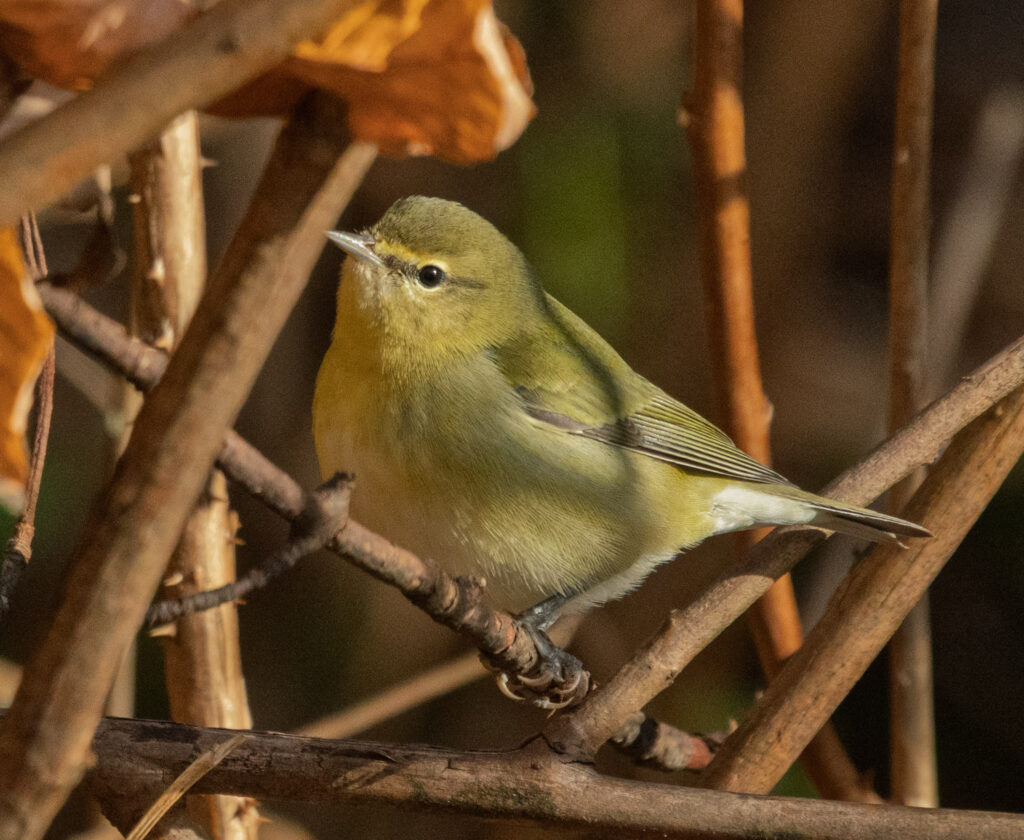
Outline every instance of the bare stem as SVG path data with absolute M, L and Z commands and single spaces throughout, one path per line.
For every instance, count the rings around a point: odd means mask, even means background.
M 901 0 L 899 72 L 893 164 L 889 333 L 890 355 L 890 431 L 902 427 L 924 403 L 927 368 L 927 316 L 930 215 L 929 188 L 935 45 L 938 0 Z M 926 591 L 920 603 L 893 637 L 890 652 L 892 794 L 902 804 L 933 807 L 938 804 L 930 628 Z M 890 499 L 895 511 L 901 510 L 923 478 L 918 472 L 893 489 Z
M 692 152 L 699 211 L 705 310 L 720 407 L 724 410 L 724 426 L 739 447 L 764 464 L 771 464 L 770 429 L 772 409 L 763 391 L 756 333 L 750 247 L 749 203 L 746 186 L 745 133 L 742 88 L 743 62 L 743 0 L 698 0 L 696 18 L 695 78 L 692 92 L 684 104 L 687 130 Z M 752 606 L 748 615 L 762 667 L 769 680 L 800 645 L 803 633 L 792 582 L 787 572 Z M 829 729 L 809 745 L 803 764 L 820 792 L 861 800 L 878 799 L 870 789 L 865 789 L 833 730 Z M 736 546 L 740 556 L 768 533 L 768 528 L 736 534 Z

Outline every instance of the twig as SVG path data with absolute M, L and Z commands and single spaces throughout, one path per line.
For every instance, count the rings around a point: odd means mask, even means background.
M 199 303 L 207 275 L 206 244 L 199 124 L 195 111 L 179 115 L 154 142 L 130 155 L 134 252 L 129 327 L 140 339 L 169 350 L 180 340 Z M 186 723 L 248 729 L 252 724 L 241 661 L 237 614 L 232 608 L 178 622 L 171 633 L 162 634 L 167 690 L 173 719 Z M 234 534 L 238 523 L 228 502 L 225 476 L 214 469 L 199 500 L 191 512 L 168 567 L 161 593 L 167 599 L 208 589 L 235 580 Z M 220 840 L 256 840 L 260 817 L 255 801 L 237 797 L 192 796 L 184 805 L 196 825 Z M 137 390 L 122 382 L 124 413 L 134 419 L 143 398 Z M 171 830 L 163 820 L 156 836 L 170 840 Z
M 930 217 L 930 169 L 935 46 L 938 0 L 902 0 L 900 7 L 900 43 L 892 192 L 889 327 L 890 376 L 890 431 L 901 428 L 924 403 L 927 368 L 927 318 Z M 889 656 L 891 712 L 892 796 L 902 804 L 933 807 L 938 804 L 930 626 L 926 591 L 920 602 L 892 639 Z M 919 485 L 923 475 L 918 470 L 890 492 L 890 503 L 896 512 L 901 511 Z
M 124 455 L 110 486 L 95 506 L 72 564 L 64 600 L 48 633 L 26 667 L 22 686 L 0 729 L 0 838 L 39 838 L 87 763 L 89 744 L 118 660 L 140 624 L 189 512 L 198 497 L 227 428 L 234 419 L 322 247 L 323 230 L 333 224 L 376 152 L 356 143 L 338 160 L 344 141 L 337 113 L 315 97 L 286 123 L 251 206 L 164 377 L 145 402 Z M 295 21 L 281 23 L 286 32 Z
M 299 40 L 313 36 L 354 4 L 354 0 L 225 0 L 204 13 L 191 25 L 129 59 L 90 90 L 12 135 L 0 147 L 0 228 L 13 225 L 22 213 L 49 204 L 101 165 L 146 143 L 179 113 L 211 103 L 282 60 Z
M 154 603 L 146 612 L 144 624 L 150 627 L 174 621 L 186 615 L 195 614 L 243 598 L 251 592 L 264 587 L 275 577 L 291 568 L 302 558 L 325 547 L 345 525 L 352 485 L 351 477 L 338 473 L 308 496 L 306 510 L 293 520 L 292 531 L 288 543 L 243 577 L 213 589 L 202 590 L 177 598 Z
M 671 684 L 689 662 L 768 588 L 772 581 L 788 570 L 825 537 L 820 532 L 790 528 L 779 529 L 757 544 L 738 567 L 730 570 L 713 583 L 688 607 L 673 611 L 660 631 L 605 685 L 578 710 L 555 719 L 546 733 L 549 740 L 570 756 L 591 757 L 634 712 Z M 1020 338 L 919 414 L 913 421 L 823 490 L 824 495 L 854 504 L 866 504 L 916 468 L 933 460 L 955 433 L 1024 382 L 1024 340 Z
M 701 770 L 708 766 L 713 756 L 727 736 L 728 732 L 714 733 L 707 735 L 693 735 L 654 719 L 640 711 L 631 716 L 610 741 L 611 745 L 634 760 L 637 764 L 664 771 L 691 770 Z
M 245 740 L 245 735 L 237 733 L 200 754 L 162 793 L 134 828 L 126 835 L 125 840 L 143 840 L 175 803 L 205 775 L 215 768 L 236 748 Z
M 695 73 L 692 92 L 684 104 L 686 128 L 692 152 L 699 211 L 705 313 L 719 402 L 724 412 L 726 429 L 739 447 L 763 464 L 771 464 L 770 429 L 772 409 L 763 391 L 755 326 L 750 247 L 749 203 L 746 186 L 745 133 L 742 88 L 743 62 L 743 0 L 699 0 L 696 11 Z M 803 633 L 791 577 L 786 573 L 752 606 L 748 615 L 762 667 L 769 680 L 801 644 Z M 878 800 L 874 792 L 864 786 L 831 726 L 809 745 L 802 762 L 819 792 L 862 801 Z M 737 533 L 735 537 L 739 557 L 768 533 L 769 528 Z
M 25 488 L 25 504 L 0 560 L 0 622 L 5 618 L 10 608 L 12 595 L 31 558 L 35 527 L 35 516 L 48 443 L 52 414 L 55 365 L 55 353 L 52 343 L 36 383 L 36 421 L 32 449 Z M 38 280 L 47 275 L 47 266 L 35 216 L 30 213 L 21 219 L 20 233 L 26 268 L 33 279 Z
M 1019 388 L 958 434 L 910 503 L 906 514 L 932 530 L 937 536 L 907 549 L 891 544 L 878 546 L 854 568 L 801 648 L 789 661 L 734 734 L 727 741 L 705 773 L 705 780 L 717 788 L 755 793 L 769 792 L 819 726 L 830 716 L 952 554 L 1024 451 L 1024 388 Z
M 960 840 L 1020 838 L 1024 817 L 1012 814 L 865 805 L 779 797 L 756 797 L 601 777 L 587 766 L 556 759 L 541 740 L 513 753 L 461 752 L 428 747 L 353 741 L 330 742 L 281 734 L 252 732 L 223 762 L 200 780 L 192 790 L 309 802 L 341 802 L 373 806 L 394 805 L 506 820 L 529 820 L 560 829 L 575 828 L 614 837 L 654 834 L 690 840 L 751 840 L 768 837 L 799 837 L 811 840 Z M 89 782 L 102 789 L 162 790 L 194 757 L 197 744 L 223 738 L 224 730 L 199 729 L 170 723 L 111 719 L 103 721 L 92 746 L 98 760 Z
M 563 671 L 564 677 L 556 687 L 572 684 L 575 698 L 586 697 L 590 679 L 573 677 L 580 669 L 578 661 L 556 647 L 554 661 L 546 660 L 529 632 L 524 632 L 512 616 L 488 606 L 477 583 L 463 578 L 452 578 L 437 567 L 396 546 L 350 519 L 347 526 L 327 547 L 370 574 L 395 587 L 438 622 L 466 636 L 500 671 L 523 675 Z M 141 390 L 149 390 L 159 380 L 166 365 L 166 356 L 141 342 L 127 337 L 123 327 L 90 307 L 77 296 L 43 282 L 37 286 L 46 307 L 61 329 L 81 346 L 113 366 Z M 281 516 L 292 521 L 305 509 L 306 495 L 299 485 L 239 435 L 227 432 L 216 461 L 227 475 Z

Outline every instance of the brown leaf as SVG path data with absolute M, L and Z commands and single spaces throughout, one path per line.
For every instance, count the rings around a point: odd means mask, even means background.
M 16 234 L 8 229 L 0 231 L 0 503 L 15 512 L 21 507 L 27 470 L 27 460 L 24 438 L 34 385 L 53 338 L 54 326 L 43 310 L 41 302 L 24 266 Z
M 309 86 L 333 92 L 349 103 L 349 123 L 355 138 L 378 144 L 382 152 L 396 156 L 429 154 L 463 164 L 490 159 L 516 141 L 536 111 L 530 98 L 532 88 L 521 46 L 496 18 L 489 0 L 375 0 L 363 3 L 339 21 L 320 40 L 300 43 L 293 57 L 274 72 L 241 89 L 213 108 L 216 113 L 232 116 L 285 114 Z
M 197 14 L 182 0 L 4 0 L 0 5 L 0 51 L 8 55 L 30 75 L 61 87 L 81 90 L 89 87 L 113 60 L 132 53 L 168 35 Z

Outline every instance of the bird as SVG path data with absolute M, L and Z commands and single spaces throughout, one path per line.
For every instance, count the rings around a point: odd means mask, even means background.
M 328 238 L 345 251 L 331 342 L 318 372 L 313 405 L 314 439 L 323 476 L 343 470 L 356 476 L 350 513 L 363 524 L 453 573 L 483 579 L 490 601 L 543 632 L 562 614 L 581 612 L 635 590 L 656 567 L 714 535 L 762 526 L 802 524 L 877 541 L 930 536 L 925 528 L 905 520 L 807 493 L 737 448 L 725 433 L 632 369 L 596 331 L 545 291 L 521 251 L 492 224 L 458 202 L 412 195 L 395 202 L 376 224 L 360 232 L 328 232 Z

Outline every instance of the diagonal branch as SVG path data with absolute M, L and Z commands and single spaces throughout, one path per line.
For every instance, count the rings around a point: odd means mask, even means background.
M 548 738 L 570 756 L 589 757 L 620 728 L 629 716 L 670 685 L 688 663 L 769 588 L 772 581 L 795 565 L 804 555 L 825 538 L 821 532 L 791 528 L 779 529 L 753 548 L 741 564 L 716 580 L 688 607 L 673 611 L 662 628 L 619 672 L 578 710 L 556 719 L 546 732 Z M 854 504 L 867 504 L 914 469 L 935 459 L 953 435 L 1024 382 L 1024 337 L 1014 342 L 922 412 L 907 426 L 825 488 L 822 494 Z
M 850 573 L 800 651 L 792 657 L 706 771 L 702 781 L 717 788 L 756 793 L 768 792 L 866 669 L 950 557 L 1024 451 L 1024 387 L 1005 398 L 958 435 L 925 480 L 906 512 L 937 535 L 906 550 L 897 544 L 879 546 Z
M 89 761 L 89 745 L 118 661 L 137 629 L 184 524 L 202 488 L 226 430 L 233 421 L 297 297 L 322 246 L 322 231 L 333 225 L 375 154 L 374 148 L 354 143 L 338 162 L 346 141 L 336 112 L 314 96 L 285 124 L 251 206 L 162 380 L 143 405 L 130 440 L 109 487 L 95 505 L 70 569 L 65 596 L 48 634 L 27 665 L 21 687 L 0 729 L 0 838 L 39 838 Z

